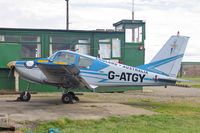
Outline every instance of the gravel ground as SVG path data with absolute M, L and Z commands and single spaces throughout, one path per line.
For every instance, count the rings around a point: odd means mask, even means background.
M 200 89 L 191 88 L 171 87 L 166 88 L 162 87 L 145 87 L 143 91 L 131 91 L 123 93 L 84 93 L 84 95 L 80 95 L 79 97 L 81 101 L 75 104 L 62 104 L 61 99 L 60 101 L 61 95 L 60 93 L 47 93 L 49 94 L 42 93 L 32 95 L 32 98 L 30 102 L 9 102 L 6 100 L 14 100 L 19 96 L 15 95 L 0 95 L 0 116 L 7 115 L 11 126 L 12 125 L 18 127 L 22 126 L 24 121 L 43 121 L 54 120 L 60 118 L 67 117 L 73 119 L 97 119 L 109 116 L 114 116 L 137 115 L 152 115 L 157 113 L 136 106 L 136 107 L 123 104 L 129 102 L 139 99 L 149 99 L 153 101 L 169 102 L 172 101 L 191 102 L 195 102 L 200 103 Z
M 144 93 L 137 93 L 136 91 L 135 96 L 138 98 L 149 98 L 156 101 L 164 101 L 168 102 L 172 101 L 189 102 L 193 102 L 200 103 L 200 89 L 196 88 L 191 88 L 177 87 L 171 86 L 167 88 L 161 87 L 147 87 L 144 89 Z

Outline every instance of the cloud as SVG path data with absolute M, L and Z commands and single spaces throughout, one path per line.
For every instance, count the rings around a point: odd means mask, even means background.
M 137 16 L 142 16 L 143 19 L 146 19 L 146 46 L 145 44 L 146 50 L 146 62 L 149 62 L 153 56 L 157 53 L 162 46 L 167 40 L 171 35 L 176 34 L 179 30 L 181 35 L 189 36 L 190 38 L 187 49 L 186 50 L 186 54 L 184 58 L 184 61 L 200 61 L 197 57 L 198 56 L 194 56 L 192 60 L 191 57 L 189 53 L 196 53 L 200 55 L 199 52 L 200 46 L 198 43 L 199 37 L 198 33 L 200 32 L 200 27 L 197 25 L 200 24 L 199 13 L 195 11 L 188 11 L 185 9 L 177 8 L 175 8 L 168 11 L 155 9 L 151 9 L 147 14 L 146 11 L 142 11 L 136 12 Z
M 186 55 L 184 58 L 185 61 L 195 60 L 196 61 L 200 61 L 199 54 L 200 45 L 198 44 L 199 40 L 200 26 L 199 28 L 200 20 L 200 2 L 197 0 L 175 0 L 135 0 L 135 19 L 141 19 L 146 21 L 146 39 L 145 43 L 146 51 L 146 62 L 151 60 L 155 53 L 157 53 L 162 46 L 172 34 L 176 34 L 179 30 L 181 35 L 186 35 L 191 37 L 188 46 L 186 50 Z M 57 29 L 65 29 L 66 3 L 64 0 L 0 0 L 0 27 L 34 28 Z M 86 30 L 103 29 L 109 29 L 113 28 L 112 24 L 122 19 L 131 19 L 131 12 L 132 0 L 106 0 L 102 1 L 96 0 L 69 0 L 70 4 L 70 28 L 79 30 L 82 29 Z

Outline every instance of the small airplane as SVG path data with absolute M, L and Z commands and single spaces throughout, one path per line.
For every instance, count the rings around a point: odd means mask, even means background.
M 150 63 L 134 67 L 118 63 L 87 55 L 80 54 L 73 51 L 67 50 L 61 50 L 56 52 L 48 58 L 42 58 L 36 59 L 32 61 L 13 61 L 8 63 L 8 67 L 15 70 L 20 76 L 22 78 L 30 82 L 36 83 L 45 84 L 56 86 L 64 90 L 61 101 L 65 104 L 78 102 L 79 98 L 74 94 L 73 89 L 79 87 L 85 87 L 88 89 L 93 90 L 99 86 L 110 86 L 114 87 L 129 86 L 163 86 L 167 87 L 169 85 L 173 86 L 177 81 L 181 81 L 181 79 L 177 79 L 176 77 L 180 69 L 182 59 L 184 55 L 186 47 L 189 37 L 176 35 L 170 36 L 170 38 L 156 55 L 151 61 Z M 27 90 L 21 93 L 18 99 L 21 101 L 29 101 L 31 97 L 30 93 L 28 88 Z

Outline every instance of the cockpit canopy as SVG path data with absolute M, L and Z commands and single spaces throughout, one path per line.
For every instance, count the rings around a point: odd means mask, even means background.
M 93 59 L 92 59 L 88 57 L 83 56 L 78 54 L 67 51 L 59 51 L 53 54 L 53 55 L 49 57 L 49 60 L 55 64 L 63 64 L 67 65 L 74 64 L 80 67 L 81 68 L 85 68 L 89 69 L 93 62 Z

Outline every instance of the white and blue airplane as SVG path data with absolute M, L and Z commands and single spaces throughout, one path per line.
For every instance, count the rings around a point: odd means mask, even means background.
M 177 81 L 181 81 L 176 77 L 180 69 L 182 59 L 184 55 L 186 47 L 189 37 L 184 36 L 174 35 L 169 39 L 158 53 L 151 61 L 150 63 L 135 67 L 109 61 L 87 55 L 80 54 L 72 51 L 66 50 L 61 50 L 56 52 L 48 58 L 44 58 L 36 59 L 32 61 L 16 61 L 8 63 L 9 68 L 14 68 L 16 72 L 20 75 L 20 77 L 28 81 L 36 83 L 52 85 L 61 88 L 65 91 L 62 96 L 62 103 L 73 103 L 80 100 L 73 92 L 73 89 L 79 87 L 85 87 L 92 90 L 100 86 L 114 87 L 129 86 L 162 86 L 175 85 Z M 22 92 L 18 100 L 25 101 L 29 101 L 31 97 L 29 90 L 25 90 L 27 91 Z

